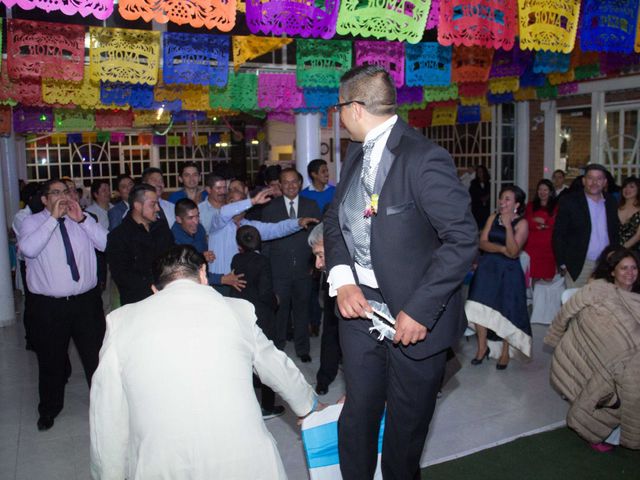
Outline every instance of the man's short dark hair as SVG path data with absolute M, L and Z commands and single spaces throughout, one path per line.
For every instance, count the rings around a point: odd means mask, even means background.
M 179 170 L 179 176 L 182 176 L 186 168 L 195 168 L 199 174 L 201 173 L 200 166 L 194 162 L 190 161 L 188 162 L 184 162 L 180 165 Z
M 161 169 L 156 167 L 148 167 L 143 171 L 141 179 L 143 183 L 147 183 L 148 178 L 152 175 L 152 174 L 157 173 L 163 176 L 163 173 Z
M 380 116 L 393 115 L 396 110 L 396 88 L 393 80 L 389 74 L 382 66 L 376 65 L 363 65 L 354 68 L 343 75 L 340 80 L 340 84 L 339 93 L 344 102 L 355 101 L 364 102 L 364 109 L 373 115 Z
M 92 199 L 95 199 L 101 185 L 105 184 L 108 186 L 110 186 L 108 181 L 104 179 L 99 179 L 93 181 L 90 187 L 90 191 Z
M 114 184 L 112 188 L 116 190 L 118 189 L 120 182 L 124 179 L 128 179 L 135 183 L 133 178 L 128 174 L 119 174 L 115 179 Z
M 177 201 L 175 205 L 175 209 L 174 209 L 176 217 L 183 217 L 187 215 L 189 211 L 194 209 L 198 209 L 198 205 L 192 200 L 188 198 L 184 198 Z
M 271 165 L 266 168 L 264 174 L 264 178 L 265 184 L 267 184 L 275 180 L 279 180 L 280 174 L 283 168 L 279 165 Z
M 556 175 L 554 174 L 559 173 L 564 177 L 566 177 L 566 172 L 564 170 L 560 169 L 556 169 L 556 171 L 555 169 L 552 175 Z
M 150 192 L 157 193 L 154 187 L 146 183 L 142 183 L 134 186 L 131 190 L 129 194 L 128 201 L 131 211 L 133 208 L 133 204 L 137 202 L 138 203 L 144 203 L 145 192 Z
M 312 178 L 312 173 L 318 173 L 320 168 L 324 165 L 328 165 L 326 161 L 322 159 L 313 159 L 307 166 L 307 171 L 309 178 Z
M 205 186 L 211 188 L 213 188 L 215 184 L 216 183 L 220 181 L 225 181 L 226 182 L 225 178 L 217 174 L 213 173 L 210 173 L 206 175 L 205 180 Z
M 602 172 L 607 177 L 610 173 L 604 165 L 594 163 L 590 163 L 584 168 L 584 172 L 585 176 L 589 171 L 594 171 L 596 170 Z
M 174 281 L 180 279 L 188 279 L 198 281 L 201 267 L 206 264 L 205 258 L 193 247 L 189 245 L 177 245 L 172 247 L 153 262 L 152 269 L 153 283 L 158 290 L 162 290 L 165 286 Z
M 49 192 L 51 188 L 52 185 L 56 183 L 60 183 L 66 186 L 66 182 L 64 180 L 57 178 L 53 178 L 48 180 L 43 183 L 40 190 L 41 194 L 40 196 L 46 196 Z
M 297 175 L 298 179 L 301 184 L 303 183 L 303 178 L 301 174 L 294 168 L 293 167 L 289 167 L 284 169 L 280 172 L 280 179 L 287 173 L 293 172 Z
M 236 238 L 237 244 L 241 247 L 243 251 L 248 252 L 259 251 L 261 247 L 261 237 L 259 231 L 254 227 L 250 225 L 245 225 L 238 228 L 236 234 Z

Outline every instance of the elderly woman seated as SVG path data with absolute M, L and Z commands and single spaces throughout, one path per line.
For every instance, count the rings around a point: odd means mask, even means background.
M 640 450 L 640 349 L 640 294 L 640 281 L 638 277 L 639 260 L 634 252 L 623 247 L 615 247 L 603 255 L 591 281 L 570 298 L 554 320 L 545 339 L 545 343 L 555 348 L 551 366 L 551 383 L 571 404 L 567 417 L 567 424 L 598 451 L 610 451 L 613 447 L 605 440 L 619 427 L 621 446 Z

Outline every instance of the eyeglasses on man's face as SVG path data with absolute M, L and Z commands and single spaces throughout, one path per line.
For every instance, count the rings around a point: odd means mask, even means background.
M 70 194 L 70 190 L 68 189 L 64 189 L 66 190 L 51 190 L 45 195 L 52 196 L 67 196 Z
M 340 103 L 333 105 L 328 109 L 332 112 L 338 112 L 342 109 L 341 108 L 349 105 L 355 103 L 365 106 L 365 102 L 358 100 L 351 100 L 353 101 L 349 101 Z

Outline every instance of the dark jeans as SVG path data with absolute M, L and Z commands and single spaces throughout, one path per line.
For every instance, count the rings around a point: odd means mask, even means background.
M 32 293 L 33 319 L 31 338 L 38 358 L 39 374 L 39 386 L 40 402 L 38 407 L 40 415 L 49 415 L 54 417 L 60 413 L 64 404 L 64 390 L 68 375 L 68 349 L 70 340 L 73 339 L 83 365 L 87 383 L 91 385 L 91 378 L 98 365 L 99 354 L 105 331 L 105 324 L 100 289 L 97 287 L 85 293 L 71 298 L 55 298 Z

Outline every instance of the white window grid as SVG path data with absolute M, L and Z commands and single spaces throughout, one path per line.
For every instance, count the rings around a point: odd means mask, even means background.
M 606 116 L 606 132 L 604 146 L 604 157 L 606 166 L 613 175 L 617 183 L 621 183 L 627 176 L 640 176 L 640 104 L 633 104 L 629 105 L 615 106 L 605 108 Z
M 482 122 L 480 123 L 459 125 L 453 126 L 444 126 L 430 127 L 426 129 L 426 136 L 440 146 L 446 149 L 452 157 L 459 174 L 462 175 L 470 167 L 474 167 L 478 165 L 483 165 L 491 170 L 491 122 Z
M 135 178 L 140 177 L 144 170 L 152 165 L 152 149 L 157 148 L 159 165 L 165 175 L 165 182 L 167 191 L 179 189 L 178 174 L 180 166 L 183 162 L 193 162 L 199 165 L 203 173 L 209 173 L 217 163 L 230 161 L 230 146 L 223 143 L 216 145 L 203 145 L 155 146 L 138 144 L 138 135 L 151 133 L 146 131 L 132 131 L 126 133 L 122 142 L 94 142 L 59 144 L 52 143 L 49 135 L 26 139 L 25 145 L 27 180 L 41 182 L 53 178 L 67 176 L 73 178 L 77 185 L 88 187 L 94 180 L 101 179 L 112 180 L 121 173 L 127 173 Z M 259 146 L 247 141 L 247 176 L 253 180 L 262 161 Z M 202 129 L 197 133 L 204 135 L 223 132 L 218 128 Z M 187 129 L 176 129 L 171 135 L 184 133 Z

